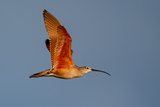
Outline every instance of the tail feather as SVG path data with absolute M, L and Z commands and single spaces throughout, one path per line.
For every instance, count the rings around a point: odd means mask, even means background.
M 45 74 L 49 72 L 50 69 L 44 71 L 37 73 L 36 73 L 30 76 L 30 78 L 40 77 L 45 75 Z

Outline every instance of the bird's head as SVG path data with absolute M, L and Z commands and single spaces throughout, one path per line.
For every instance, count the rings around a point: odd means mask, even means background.
M 108 74 L 110 77 L 111 75 L 107 72 L 103 71 L 94 69 L 92 69 L 88 66 L 83 66 L 85 67 L 80 67 L 80 71 L 84 74 L 85 74 L 92 71 L 100 72 Z

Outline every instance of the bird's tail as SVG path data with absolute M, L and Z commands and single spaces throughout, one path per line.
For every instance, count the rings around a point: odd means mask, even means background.
M 49 69 L 38 73 L 36 73 L 30 76 L 30 78 L 34 78 L 38 77 L 45 76 L 45 74 L 46 74 L 51 70 Z

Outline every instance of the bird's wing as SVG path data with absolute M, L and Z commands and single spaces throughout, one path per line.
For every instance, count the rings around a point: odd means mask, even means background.
M 45 43 L 46 45 L 46 47 L 50 53 L 50 43 L 49 39 L 46 39 Z
M 46 45 L 46 47 L 50 53 L 50 43 L 49 39 L 46 39 L 45 43 Z M 73 54 L 73 50 L 71 50 L 71 56 Z
M 69 68 L 73 65 L 74 65 L 73 59 L 72 58 L 71 45 L 72 39 L 65 28 L 64 27 L 57 19 L 48 12 L 45 9 L 43 12 L 44 21 L 47 33 L 48 33 L 50 41 L 49 41 L 50 43 L 49 48 L 50 48 L 49 50 L 51 55 L 52 67 L 52 68 L 57 69 Z

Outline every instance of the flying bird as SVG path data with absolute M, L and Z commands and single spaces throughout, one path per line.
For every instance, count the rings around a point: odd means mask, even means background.
M 51 64 L 51 69 L 46 70 L 32 75 L 31 74 L 30 78 L 37 77 L 47 76 L 45 77 L 51 76 L 60 78 L 65 79 L 71 79 L 76 77 L 80 77 L 89 72 L 94 71 L 105 73 L 109 75 L 110 77 L 110 74 L 104 71 L 93 69 L 88 66 L 80 67 L 76 66 L 72 58 L 73 50 L 71 50 L 71 44 L 72 40 L 71 36 L 70 36 L 65 28 L 55 17 L 46 10 L 44 10 L 43 13 L 44 22 L 47 33 L 48 33 L 49 39 L 46 40 L 45 43 L 48 50 L 50 52 L 52 65 Z

